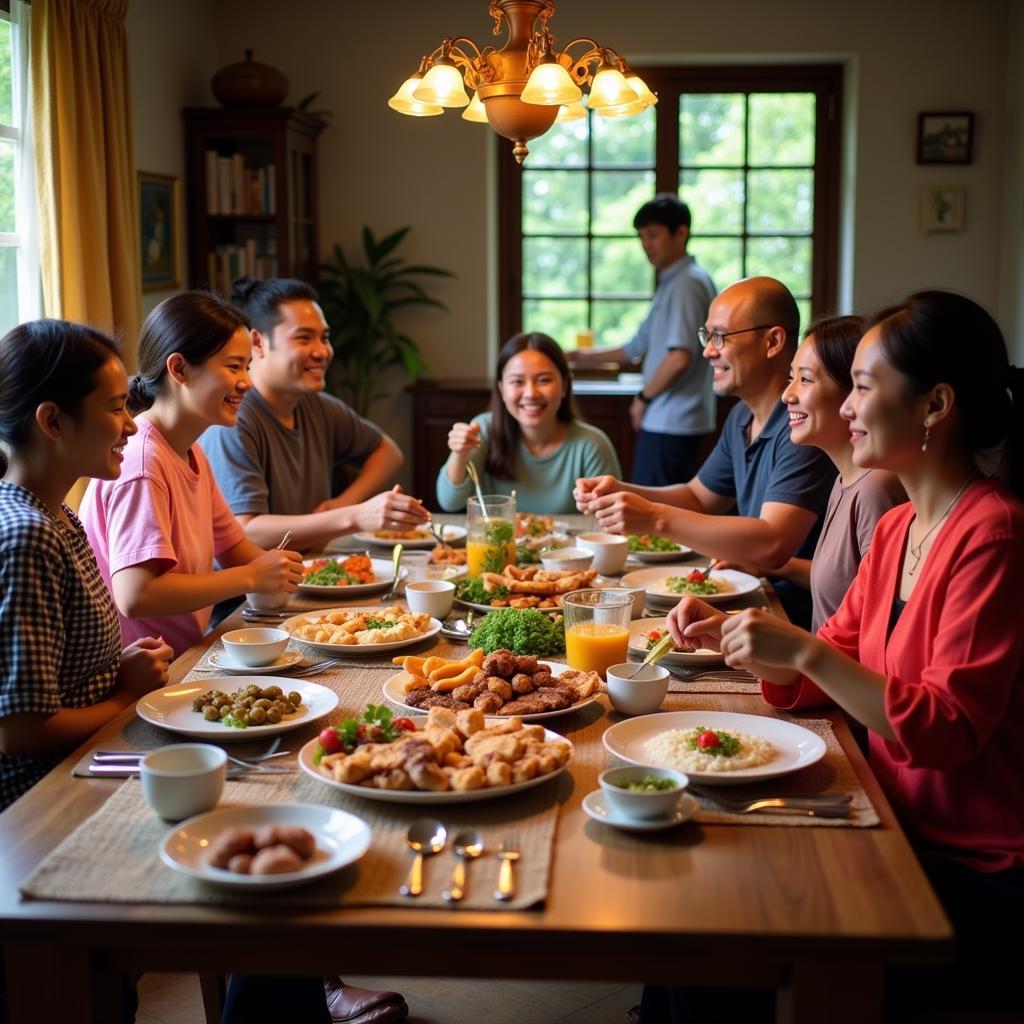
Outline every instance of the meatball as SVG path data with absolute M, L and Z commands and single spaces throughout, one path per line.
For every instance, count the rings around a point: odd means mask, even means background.
M 487 691 L 500 697 L 503 702 L 511 699 L 512 693 L 512 686 L 506 679 L 495 676 L 490 676 L 487 681 Z
M 514 665 L 516 673 L 523 673 L 531 675 L 539 670 L 537 658 L 535 655 L 519 655 L 514 658 L 515 665 Z
M 532 678 L 536 688 L 549 687 L 557 685 L 551 673 L 545 670 L 539 670 L 533 674 Z
M 523 673 L 518 673 L 511 678 L 511 686 L 513 691 L 517 694 L 524 695 L 533 692 L 536 686 L 533 676 Z
M 488 675 L 506 678 L 510 677 L 515 671 L 515 657 L 511 651 L 505 648 L 494 651 L 483 660 L 482 668 Z
M 482 686 L 472 683 L 468 683 L 454 689 L 450 694 L 454 699 L 471 704 L 479 696 L 482 691 Z
M 497 694 L 490 692 L 486 692 L 479 695 L 473 703 L 474 707 L 486 715 L 491 714 L 495 714 L 502 706 L 503 702 Z

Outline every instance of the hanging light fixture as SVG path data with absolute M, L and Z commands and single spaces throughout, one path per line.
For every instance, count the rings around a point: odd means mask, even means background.
M 528 153 L 526 142 L 547 132 L 554 122 L 584 117 L 583 86 L 591 86 L 587 105 L 601 116 L 612 117 L 633 116 L 656 102 L 656 97 L 615 51 L 599 45 L 590 38 L 575 38 L 558 52 L 547 24 L 555 12 L 554 0 L 490 0 L 489 9 L 495 37 L 507 28 L 508 38 L 501 50 L 491 46 L 481 48 L 468 37 L 448 37 L 421 62 L 419 70 L 405 82 L 388 102 L 392 109 L 415 116 L 432 116 L 446 107 L 467 107 L 462 115 L 465 120 L 488 123 L 496 133 L 514 142 L 513 154 L 520 164 Z M 466 85 L 476 92 L 471 103 L 466 91 Z M 575 46 L 580 48 L 577 57 L 569 52 Z

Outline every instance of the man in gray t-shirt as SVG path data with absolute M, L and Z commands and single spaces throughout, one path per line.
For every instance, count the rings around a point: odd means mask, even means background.
M 235 428 L 212 427 L 199 439 L 227 502 L 250 538 L 263 547 L 274 547 L 288 530 L 292 532 L 291 544 L 301 550 L 316 549 L 333 537 L 359 530 L 411 530 L 428 519 L 424 505 L 397 487 L 385 490 L 404 460 L 396 442 L 341 401 L 324 393 L 326 370 L 332 354 L 328 328 L 312 287 L 302 282 L 279 279 L 261 282 L 244 279 L 236 283 L 233 301 L 245 310 L 252 325 L 253 360 L 250 371 L 254 387 L 244 396 Z M 336 494 L 334 480 L 340 467 L 358 465 L 359 474 Z
M 692 477 L 703 441 L 715 428 L 715 406 L 710 367 L 702 357 L 696 334 L 717 291 L 711 278 L 686 251 L 691 221 L 690 209 L 673 194 L 661 193 L 640 208 L 633 221 L 648 259 L 659 272 L 657 287 L 647 316 L 629 343 L 616 349 L 594 349 L 569 353 L 573 366 L 584 366 L 603 361 L 642 362 L 643 386 L 632 402 L 630 414 L 637 436 L 632 481 L 640 485 L 661 486 L 685 482 Z

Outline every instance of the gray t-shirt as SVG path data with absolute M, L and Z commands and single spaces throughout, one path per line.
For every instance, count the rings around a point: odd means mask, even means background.
M 906 494 L 897 477 L 890 472 L 875 469 L 866 471 L 844 488 L 840 477 L 836 479 L 827 506 L 822 527 L 811 564 L 810 580 L 813 605 L 811 631 L 816 632 L 837 610 L 870 547 L 877 521 L 889 509 L 908 500 Z
M 234 515 L 306 515 L 322 502 L 334 496 L 333 479 L 335 468 L 342 464 L 361 464 L 379 445 L 385 435 L 376 426 L 360 417 L 342 401 L 323 392 L 301 396 L 296 407 L 294 429 L 284 426 L 255 387 L 245 394 L 235 428 L 210 427 L 199 438 L 221 490 Z
M 691 353 L 691 364 L 669 387 L 659 394 L 647 405 L 642 425 L 643 431 L 675 435 L 700 435 L 714 430 L 716 423 L 711 365 L 702 355 L 696 332 L 705 322 L 710 303 L 718 292 L 711 278 L 690 256 L 684 256 L 661 272 L 648 315 L 624 350 L 631 361 L 643 358 L 642 373 L 645 387 L 670 349 L 683 349 Z

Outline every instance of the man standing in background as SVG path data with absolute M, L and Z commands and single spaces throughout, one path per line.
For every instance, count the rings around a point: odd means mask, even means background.
M 633 223 L 648 259 L 658 272 L 658 282 L 648 315 L 628 344 L 612 349 L 577 350 L 568 354 L 572 366 L 578 368 L 605 362 L 633 363 L 642 360 L 643 387 L 631 403 L 630 416 L 637 435 L 632 482 L 648 486 L 663 486 L 691 480 L 697 468 L 697 458 L 706 437 L 714 430 L 716 419 L 710 365 L 702 358 L 696 332 L 704 323 L 716 289 L 711 277 L 686 253 L 691 223 L 690 208 L 673 193 L 660 193 L 637 210 Z

